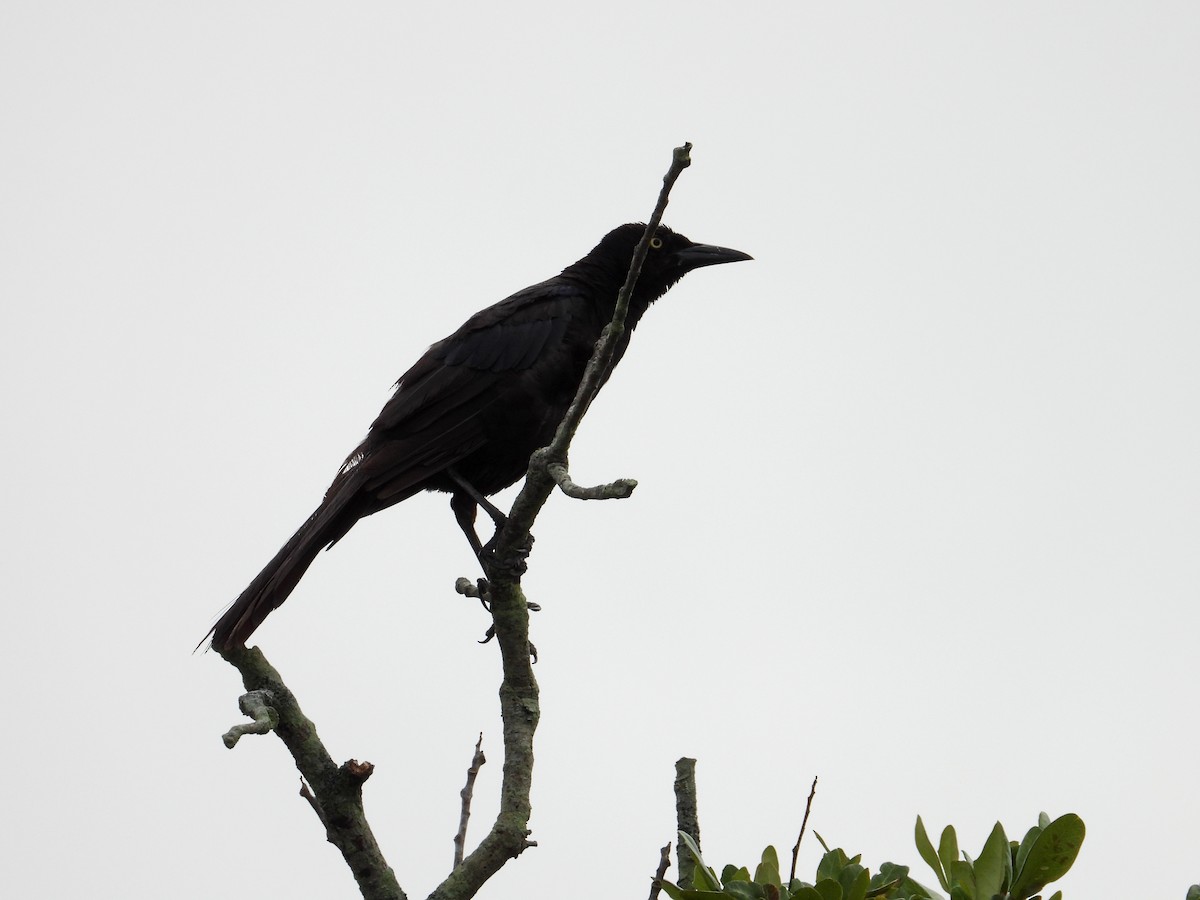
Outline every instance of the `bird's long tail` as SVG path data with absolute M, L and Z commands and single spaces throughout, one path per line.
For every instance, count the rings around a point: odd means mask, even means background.
M 328 504 L 323 504 L 296 532 L 224 613 L 209 632 L 213 649 L 220 651 L 231 647 L 242 646 L 269 614 L 287 599 L 317 555 L 322 549 L 344 536 L 356 520 L 357 516 L 329 515 Z

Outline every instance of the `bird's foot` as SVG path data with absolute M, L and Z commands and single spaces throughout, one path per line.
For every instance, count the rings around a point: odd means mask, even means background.
M 527 559 L 531 552 L 534 541 L 533 535 L 529 534 L 528 539 L 525 543 L 516 547 L 510 552 L 502 555 L 498 552 L 499 532 L 483 546 L 480 555 L 480 561 L 485 570 L 505 575 L 517 580 L 527 571 Z
M 530 640 L 528 647 L 532 664 L 536 664 L 538 660 L 538 653 L 535 645 Z M 495 636 L 495 630 L 494 626 L 490 626 L 485 634 L 485 638 L 477 642 L 481 644 L 485 644 L 491 641 Z
M 456 582 L 456 591 L 464 596 L 479 599 L 484 609 L 490 612 L 491 608 L 490 584 L 486 578 L 478 578 L 474 584 L 468 578 L 459 578 Z M 527 609 L 531 612 L 541 612 L 541 605 L 532 601 L 526 601 Z

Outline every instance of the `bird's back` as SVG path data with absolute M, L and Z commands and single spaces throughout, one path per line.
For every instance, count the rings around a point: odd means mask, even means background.
M 483 494 L 492 494 L 517 481 L 526 471 L 531 452 L 548 443 L 572 400 L 607 317 L 596 290 L 561 275 L 525 289 L 474 315 L 453 334 L 432 346 L 398 381 L 396 390 L 331 487 L 331 494 L 351 480 L 378 500 L 380 509 L 424 489 L 454 490 L 444 470 L 451 467 Z

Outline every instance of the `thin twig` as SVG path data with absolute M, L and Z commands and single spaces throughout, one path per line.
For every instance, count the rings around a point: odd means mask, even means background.
M 806 807 L 797 841 L 793 849 L 792 856 L 791 870 L 789 878 L 789 885 L 795 878 L 799 849 L 811 810 L 818 779 L 815 775 L 811 787 L 806 803 Z
M 647 900 L 657 900 L 662 888 L 662 882 L 669 867 L 670 861 L 669 855 L 671 846 L 670 842 L 660 849 L 660 861 L 655 875 L 652 881 L 651 889 Z
M 691 142 L 686 142 L 680 147 L 675 148 L 671 165 L 665 176 L 655 208 L 636 247 L 625 282 L 619 291 L 613 319 L 605 329 L 570 408 L 558 428 L 549 449 L 553 461 L 565 459 L 567 449 L 588 407 L 599 390 L 606 374 L 611 367 L 618 339 L 622 332 L 634 288 L 649 249 L 649 243 L 662 220 L 671 190 L 682 171 L 691 164 L 690 154 Z
M 611 367 L 618 341 L 623 330 L 633 289 L 648 251 L 650 240 L 662 219 L 671 190 L 682 171 L 690 165 L 691 144 L 687 142 L 673 150 L 672 163 L 664 178 L 656 205 L 634 253 L 625 283 L 620 290 L 612 320 L 604 329 L 586 369 L 578 390 L 550 445 L 534 452 L 525 482 L 513 505 L 506 526 L 502 529 L 496 553 L 503 558 L 514 553 L 526 538 L 538 513 L 556 484 L 555 478 L 548 471 L 552 464 L 566 465 L 567 451 L 583 417 L 603 382 L 605 375 Z
M 472 760 L 467 772 L 466 783 L 460 793 L 461 801 L 461 809 L 459 829 L 455 836 L 453 842 L 455 847 L 453 867 L 457 867 L 463 861 L 467 828 L 475 780 L 481 766 L 487 761 L 481 749 L 482 741 L 482 731 L 475 747 Z
M 327 835 L 327 839 L 333 844 L 333 840 L 330 834 L 330 828 L 319 802 L 309 786 L 301 776 L 299 795 L 308 802 L 322 824 L 326 829 Z

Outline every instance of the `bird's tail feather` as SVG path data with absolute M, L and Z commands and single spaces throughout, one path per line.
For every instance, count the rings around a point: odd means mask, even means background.
M 223 614 L 206 636 L 211 638 L 211 646 L 218 651 L 237 646 L 242 646 L 269 614 L 287 599 L 320 551 L 325 547 L 344 536 L 357 517 L 335 516 L 330 518 L 323 504 L 296 532 Z

